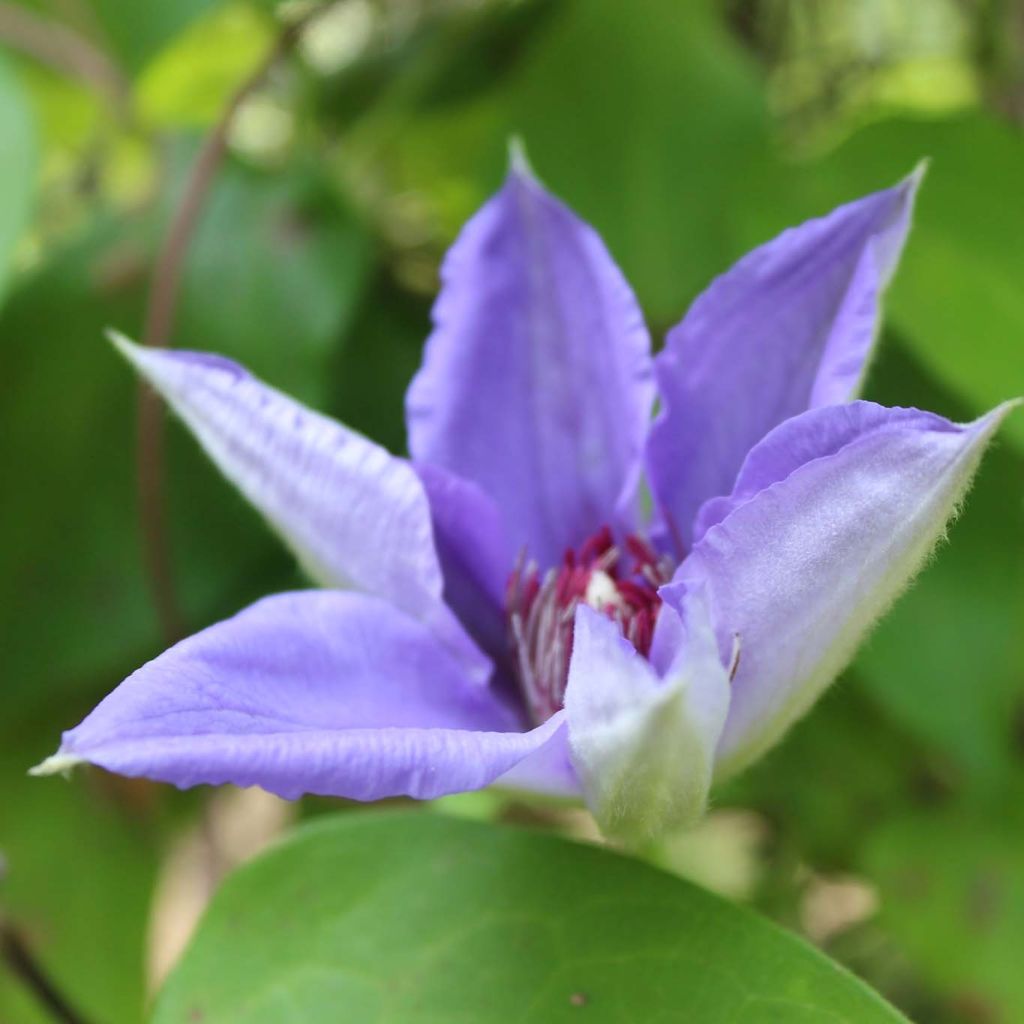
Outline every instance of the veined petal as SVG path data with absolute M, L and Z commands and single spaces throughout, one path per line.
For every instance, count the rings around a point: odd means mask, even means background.
M 288 799 L 307 793 L 371 800 L 398 795 L 426 798 L 486 786 L 545 745 L 558 728 L 558 719 L 528 733 L 518 733 L 515 718 L 484 689 L 467 679 L 459 662 L 425 626 L 377 598 L 351 592 L 311 591 L 270 597 L 176 645 L 129 677 L 77 727 L 65 733 L 58 753 L 34 771 L 41 775 L 85 761 L 124 775 L 142 776 L 182 787 L 204 784 L 256 785 Z
M 886 409 L 867 403 L 811 411 L 780 427 L 752 452 L 737 486 L 736 499 L 725 518 L 710 527 L 678 571 L 677 580 L 660 591 L 667 604 L 676 605 L 697 585 L 706 592 L 723 656 L 738 641 L 739 657 L 728 718 L 719 748 L 716 778 L 735 772 L 770 748 L 847 664 L 867 631 L 904 589 L 942 535 L 965 492 L 988 441 L 1014 403 L 1007 403 L 972 424 L 960 425 L 914 410 Z
M 542 565 L 556 563 L 566 548 L 578 546 L 601 522 L 615 523 L 636 488 L 653 393 L 649 338 L 634 296 L 596 233 L 541 187 L 522 162 L 515 162 L 501 191 L 470 220 L 446 258 L 424 361 L 407 394 L 408 445 L 416 462 L 437 465 L 475 483 L 501 507 L 515 550 L 525 546 Z
M 913 202 L 923 167 L 897 186 L 868 196 L 786 232 L 752 252 L 709 286 L 670 335 L 655 365 L 663 407 L 653 427 L 648 447 L 648 471 L 656 502 L 682 549 L 691 546 L 693 517 L 704 500 L 729 493 L 745 455 L 773 427 L 806 409 L 848 401 L 857 390 L 877 329 L 881 297 L 895 269 L 909 228 Z
M 617 625 L 605 616 L 584 605 L 577 608 L 573 650 L 565 701 L 571 755 L 588 804 L 604 833 L 634 841 L 648 840 L 667 830 L 691 823 L 704 812 L 713 772 L 714 756 L 729 704 L 729 681 L 701 595 L 695 591 L 684 602 L 683 640 L 663 676 L 623 637 Z M 662 608 L 662 616 L 674 616 L 672 609 Z
M 413 468 L 359 434 L 293 400 L 250 375 L 244 368 L 221 356 L 145 348 L 113 334 L 114 344 L 185 422 L 210 457 L 283 538 L 314 581 L 324 586 L 356 589 L 382 597 L 429 625 L 473 666 L 474 674 L 485 679 L 488 667 L 442 599 L 443 579 L 434 545 L 428 500 Z

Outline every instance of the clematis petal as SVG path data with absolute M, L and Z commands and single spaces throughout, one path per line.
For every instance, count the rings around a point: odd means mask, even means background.
M 572 762 L 568 741 L 568 730 L 564 712 L 558 712 L 561 724 L 546 742 L 534 753 L 525 758 L 495 782 L 495 786 L 513 790 L 532 792 L 558 798 L 579 798 L 581 794 L 580 782 Z
M 700 591 L 694 591 L 683 602 L 683 640 L 663 676 L 633 648 L 610 619 L 583 604 L 576 611 L 574 645 L 565 700 L 571 755 L 589 806 L 604 833 L 633 841 L 648 840 L 669 829 L 689 824 L 703 814 L 712 778 L 715 751 L 729 704 L 729 681 Z M 662 616 L 675 616 L 673 610 L 663 607 Z
M 914 409 L 884 407 L 868 401 L 855 401 L 841 406 L 825 407 L 792 418 L 779 425 L 751 450 L 741 468 L 731 494 L 709 500 L 701 508 L 696 519 L 694 536 L 697 541 L 713 526 L 773 483 L 784 479 L 807 462 L 835 454 L 852 441 L 866 440 L 869 435 L 880 431 L 907 429 L 946 431 L 950 422 L 935 414 Z
M 77 727 L 65 733 L 59 753 L 34 771 L 41 775 L 85 761 L 128 776 L 142 776 L 184 787 L 202 784 L 256 785 L 289 799 L 307 793 L 371 800 L 398 795 L 426 798 L 485 786 L 543 747 L 559 727 L 557 718 L 529 733 L 518 733 L 514 716 L 464 674 L 459 662 L 424 625 L 374 597 L 352 592 L 310 591 L 270 597 L 182 642 L 131 675 Z
M 525 546 L 541 565 L 556 563 L 567 547 L 576 547 L 602 522 L 629 523 L 653 396 L 649 338 L 633 294 L 596 233 L 541 187 L 521 161 L 515 162 L 502 189 L 470 220 L 446 258 L 423 366 L 410 386 L 406 402 L 410 449 L 416 462 L 434 464 L 474 482 L 501 507 L 515 550 Z
M 435 543 L 444 577 L 444 598 L 483 650 L 498 662 L 507 657 L 508 639 L 504 609 L 505 591 L 516 555 L 509 543 L 501 512 L 496 503 L 474 484 L 435 466 L 417 464 L 416 469 L 428 496 L 433 522 Z
M 382 597 L 429 625 L 473 666 L 476 675 L 485 679 L 489 668 L 442 599 L 443 579 L 434 545 L 429 506 L 424 490 L 413 468 L 369 440 L 267 386 L 232 361 L 216 355 L 144 348 L 113 334 L 114 344 L 185 422 L 210 457 L 283 538 L 313 580 L 324 586 L 353 588 Z
M 772 432 L 750 455 L 727 515 L 709 528 L 678 571 L 676 580 L 660 591 L 667 604 L 677 606 L 695 586 L 706 592 L 722 654 L 738 642 L 739 657 L 728 718 L 718 752 L 717 777 L 734 773 L 772 746 L 847 664 L 864 635 L 910 581 L 940 537 L 965 492 L 988 440 L 1014 403 L 1006 403 L 972 424 L 960 425 L 914 410 L 886 409 L 865 402 L 810 411 Z
M 709 286 L 670 335 L 655 365 L 663 407 L 652 429 L 648 447 L 648 471 L 656 502 L 681 550 L 692 544 L 691 524 L 699 507 L 706 499 L 729 493 L 746 452 L 777 424 L 810 408 L 848 401 L 857 389 L 877 329 L 881 296 L 895 269 L 909 226 L 913 202 L 923 167 L 897 186 L 868 196 L 786 232 L 752 252 Z

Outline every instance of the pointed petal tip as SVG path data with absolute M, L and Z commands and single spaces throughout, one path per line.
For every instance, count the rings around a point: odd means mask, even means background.
M 925 156 L 920 159 L 908 175 L 906 175 L 898 185 L 912 200 L 930 168 L 931 162 L 931 156 Z
M 1024 405 L 1024 397 L 1015 397 L 1004 401 L 970 423 L 964 426 L 972 427 L 987 440 L 995 433 L 1009 414 Z
M 159 369 L 161 357 L 169 354 L 166 350 L 154 348 L 143 343 L 135 341 L 115 328 L 107 328 L 104 332 L 107 339 L 117 351 L 129 364 L 133 369 L 149 382 L 156 384 L 153 380 L 154 373 Z
M 104 330 L 104 335 L 109 342 L 116 348 L 118 352 L 131 362 L 135 362 L 137 352 L 140 346 L 114 327 L 109 327 Z
M 987 416 L 995 418 L 999 423 L 1011 412 L 1024 405 L 1024 396 L 1016 396 L 1002 402 L 987 414 Z
M 385 600 L 349 592 L 314 590 L 281 594 L 264 600 L 180 643 L 141 668 L 98 705 L 63 741 L 56 753 L 31 770 L 33 775 L 64 773 L 83 761 L 123 776 L 147 778 L 184 788 L 203 784 L 257 786 L 290 800 L 305 792 L 368 801 L 401 794 L 423 800 L 464 789 L 483 788 L 541 749 L 561 722 L 523 734 L 517 715 L 463 671 L 459 660 L 428 627 L 391 607 Z M 533 773 L 543 779 L 545 764 Z
M 523 138 L 519 134 L 514 134 L 509 137 L 508 144 L 508 171 L 509 177 L 525 180 L 534 184 L 538 184 L 538 179 L 530 163 Z
M 57 753 L 46 758 L 41 762 L 28 770 L 28 775 L 35 777 L 43 777 L 59 774 L 68 779 L 72 770 L 79 765 L 86 763 L 85 759 L 73 754 L 59 751 Z
M 885 220 L 886 222 L 879 234 L 895 231 L 897 237 L 889 271 L 886 280 L 895 272 L 897 262 L 907 239 L 915 217 L 918 193 L 930 165 L 930 157 L 925 157 L 918 161 L 912 170 L 893 186 L 879 194 L 879 198 L 888 195 L 891 201 L 890 211 Z
M 656 361 L 662 407 L 648 436 L 648 476 L 658 505 L 673 524 L 684 547 L 693 543 L 690 529 L 702 504 L 729 491 L 749 451 L 781 423 L 809 409 L 845 403 L 859 392 L 879 330 L 884 294 L 898 266 L 914 217 L 916 196 L 929 162 L 922 159 L 908 175 L 787 230 L 752 251 L 709 285 L 670 334 Z M 717 410 L 730 408 L 727 430 Z
M 441 290 L 433 308 L 433 326 L 420 367 L 406 394 L 408 446 L 414 462 L 434 465 L 471 482 L 501 507 L 513 551 L 526 542 L 532 558 L 553 564 L 593 532 L 594 522 L 623 522 L 631 533 L 634 508 L 622 495 L 634 491 L 654 397 L 649 336 L 634 295 L 597 232 L 534 178 L 514 140 L 510 168 L 501 188 L 465 226 L 444 260 Z M 525 422 L 529 430 L 509 432 L 502 424 Z
M 165 392 L 163 380 L 168 373 L 177 373 L 185 366 L 197 366 L 207 370 L 218 370 L 228 374 L 235 379 L 252 376 L 245 367 L 231 358 L 216 353 L 171 347 L 160 347 L 134 341 L 116 329 L 108 327 L 104 332 L 107 339 L 132 366 L 170 400 L 171 396 Z
M 896 216 L 903 220 L 905 226 L 904 231 L 908 232 L 916 210 L 917 197 L 923 181 L 930 167 L 931 157 L 923 157 L 917 163 L 912 170 L 893 187 L 891 192 L 896 194 L 898 202 Z

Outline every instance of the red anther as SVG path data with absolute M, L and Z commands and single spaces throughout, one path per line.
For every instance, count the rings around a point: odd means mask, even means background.
M 577 599 L 581 598 L 585 594 L 587 582 L 591 574 L 589 569 L 579 566 L 564 564 L 556 580 L 556 595 L 559 604 L 564 606 Z
M 620 596 L 632 607 L 639 611 L 650 606 L 652 600 L 660 602 L 657 592 L 645 583 L 637 583 L 631 580 L 622 580 L 617 582 L 617 589 Z
M 625 540 L 626 548 L 636 563 L 636 571 L 640 571 L 643 566 L 648 565 L 654 566 L 658 563 L 657 555 L 649 544 L 634 534 L 630 534 Z
M 527 614 L 538 594 L 540 587 L 540 583 L 536 569 L 527 578 L 524 585 L 522 595 L 522 604 Z
M 614 539 L 610 529 L 606 524 L 596 533 L 587 539 L 580 548 L 580 565 L 588 566 L 614 547 Z
M 563 564 L 563 568 L 556 578 L 555 586 L 556 590 L 555 598 L 558 604 L 565 604 L 568 599 L 568 589 L 570 574 L 570 570 Z

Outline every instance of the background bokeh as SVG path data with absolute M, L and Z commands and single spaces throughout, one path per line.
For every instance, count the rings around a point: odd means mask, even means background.
M 541 178 L 602 232 L 660 336 L 706 283 L 753 244 L 931 160 L 907 254 L 892 290 L 867 397 L 966 419 L 1024 390 L 1024 6 L 1012 0 L 340 0 L 313 21 L 242 102 L 186 256 L 172 333 L 175 344 L 231 354 L 272 383 L 402 451 L 401 393 L 420 356 L 440 253 L 502 175 L 509 136 L 520 135 Z M 76 1002 L 97 1021 L 136 1022 L 194 915 L 226 867 L 324 800 L 293 809 L 256 795 L 184 793 L 85 771 L 68 783 L 24 775 L 107 690 L 164 644 L 140 543 L 134 380 L 102 338 L 108 325 L 140 337 L 153 265 L 203 138 L 303 4 L 253 0 L 28 0 L 0 5 L 0 466 L 0 672 L 0 910 Z M 1009 420 L 945 546 L 833 690 L 777 751 L 716 797 L 714 812 L 699 830 L 649 853 L 654 861 L 746 902 L 821 944 L 919 1021 L 1014 1022 L 1024 1017 L 1024 415 Z M 176 598 L 189 631 L 229 614 L 257 595 L 301 583 L 294 566 L 257 519 L 173 424 L 167 436 L 167 525 Z M 29 1024 L 46 1019 L 10 975 L 0 970 L 0 1020 Z M 451 813 L 535 821 L 535 814 L 484 794 L 446 802 Z M 579 832 L 578 818 L 553 812 L 547 825 Z

